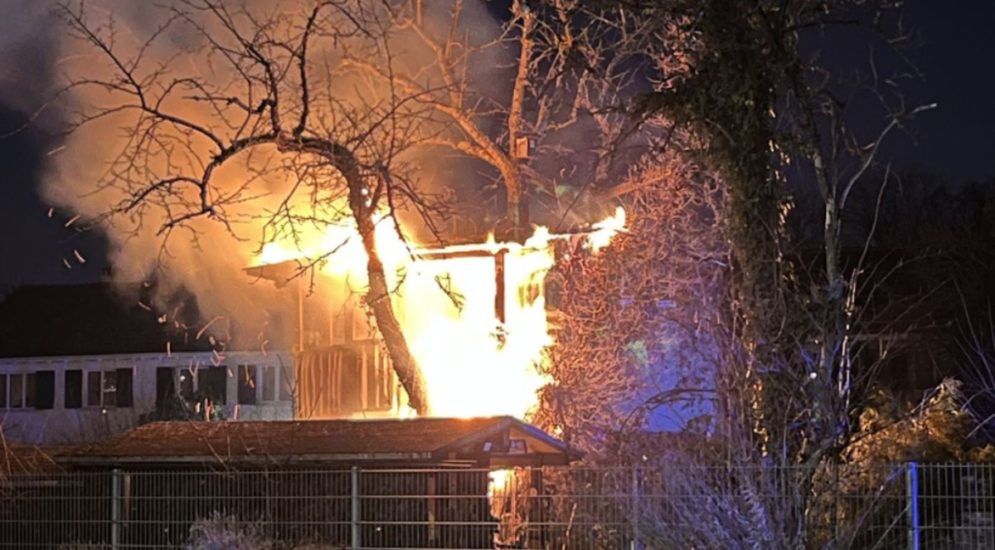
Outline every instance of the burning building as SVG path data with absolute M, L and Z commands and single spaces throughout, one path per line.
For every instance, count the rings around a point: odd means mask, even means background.
M 210 334 L 219 327 L 204 326 L 197 311 L 188 312 L 186 325 L 176 311 L 160 316 L 136 293 L 124 300 L 107 285 L 26 288 L 14 292 L 0 306 L 4 336 L 0 357 L 0 401 L 7 438 L 38 444 L 77 442 L 102 438 L 148 420 L 178 418 L 206 420 L 262 420 L 411 417 L 412 413 L 373 322 L 361 304 L 365 262 L 364 251 L 347 230 L 334 226 L 310 249 L 275 242 L 265 247 L 247 276 L 270 281 L 295 299 L 294 342 L 285 346 L 225 347 Z M 459 417 L 510 416 L 523 419 L 536 402 L 536 392 L 548 381 L 541 370 L 545 348 L 552 343 L 552 328 L 547 318 L 544 277 L 554 261 L 554 242 L 579 238 L 592 248 L 602 247 L 623 222 L 620 213 L 583 233 L 567 236 L 552 235 L 541 228 L 525 243 L 489 241 L 432 248 L 411 247 L 399 239 L 395 228 L 381 223 L 382 258 L 389 267 L 395 308 L 411 350 L 423 371 L 433 416 Z M 301 273 L 313 250 L 339 250 L 309 273 Z
M 549 381 L 542 370 L 545 349 L 552 343 L 551 324 L 547 318 L 545 276 L 554 263 L 554 242 L 581 238 L 593 250 L 603 246 L 625 224 L 623 211 L 582 233 L 555 236 L 542 227 L 524 242 L 498 242 L 492 236 L 483 242 L 434 247 L 413 247 L 401 239 L 396 227 L 385 219 L 377 227 L 378 252 L 386 267 L 392 290 L 391 300 L 408 344 L 424 376 L 431 415 L 458 417 L 509 415 L 523 419 L 537 402 L 537 391 Z M 330 226 L 326 233 L 306 243 L 270 243 L 262 250 L 256 265 L 247 270 L 251 275 L 296 288 L 298 316 L 295 350 L 295 415 L 299 418 L 334 418 L 346 416 L 410 416 L 406 394 L 399 384 L 377 333 L 374 319 L 364 314 L 359 289 L 365 286 L 366 254 L 351 228 Z M 329 249 L 336 252 L 324 258 Z

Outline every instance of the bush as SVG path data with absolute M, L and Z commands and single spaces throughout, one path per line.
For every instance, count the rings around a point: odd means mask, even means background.
M 274 544 L 258 534 L 257 530 L 253 525 L 240 524 L 234 517 L 223 516 L 216 511 L 210 518 L 198 520 L 190 527 L 190 535 L 186 548 L 190 550 L 271 550 Z

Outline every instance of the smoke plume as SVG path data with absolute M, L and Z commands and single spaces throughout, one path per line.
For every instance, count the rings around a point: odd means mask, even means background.
M 120 210 L 134 190 L 120 181 L 137 174 L 151 179 L 170 170 L 163 158 L 116 158 L 136 137 L 134 112 L 121 110 L 90 122 L 68 134 L 63 151 L 52 157 L 51 176 L 44 182 L 42 193 L 47 200 L 80 216 L 79 224 L 90 224 L 107 235 L 115 282 L 156 281 L 160 310 L 168 311 L 179 288 L 193 292 L 206 322 L 220 316 L 232 322 L 212 324 L 211 330 L 232 326 L 233 346 L 249 350 L 264 341 L 290 345 L 289 323 L 273 323 L 275 317 L 293 318 L 293 295 L 289 289 L 277 289 L 272 282 L 246 275 L 245 268 L 257 262 L 263 243 L 272 240 L 295 240 L 288 226 L 265 223 L 280 208 L 291 208 L 298 218 L 313 218 L 311 223 L 301 223 L 296 230 L 319 233 L 324 222 L 344 221 L 336 175 L 297 159 L 288 159 L 273 148 L 258 150 L 213 175 L 217 196 L 238 192 L 243 200 L 228 200 L 224 205 L 224 223 L 206 216 L 165 231 L 171 208 L 181 208 L 196 199 L 190 189 L 175 188 L 175 197 L 158 197 L 156 205 Z M 191 23 L 168 20 L 181 1 L 152 4 L 122 0 L 102 0 L 69 7 L 84 10 L 87 22 L 99 30 L 125 60 L 141 59 L 135 74 L 160 80 L 159 87 L 189 76 L 215 82 L 237 81 L 238 76 L 222 60 L 224 54 L 207 42 Z M 87 78 L 114 82 L 118 70 L 103 53 L 71 33 L 52 14 L 53 5 L 20 0 L 23 9 L 11 24 L 16 32 L 4 33 L 5 42 L 52 53 L 51 78 L 43 79 L 46 94 L 55 95 L 61 122 L 71 125 L 120 98 L 120 91 L 103 86 L 83 86 L 61 95 L 61 86 Z M 315 70 L 311 84 L 314 94 L 336 95 L 336 100 L 361 105 L 389 93 L 384 83 L 336 73 L 336 79 L 320 78 L 326 74 Z M 232 5 L 265 20 L 300 25 L 314 3 L 297 0 L 259 0 Z M 195 101 L 170 100 L 162 108 L 191 119 L 208 121 L 227 136 L 234 132 L 232 120 Z M 481 42 L 497 38 L 500 26 L 479 2 L 467 2 L 464 9 L 465 32 Z M 429 65 L 429 52 L 414 46 L 398 34 L 390 43 L 397 62 L 413 75 Z M 152 144 L 156 147 L 189 148 L 193 164 L 209 158 L 209 144 L 176 130 L 176 142 Z M 455 173 L 434 156 L 409 155 L 404 160 L 416 170 L 431 168 L 430 173 Z M 429 2 L 425 15 L 432 27 L 444 28 L 449 16 L 448 2 Z M 480 80 L 498 64 L 497 52 L 473 69 L 473 78 Z M 306 181 L 317 190 L 310 194 L 297 193 L 289 205 L 284 202 L 294 186 Z M 341 52 L 330 48 L 313 58 L 334 66 Z M 207 27 L 207 35 L 223 36 L 224 29 Z M 439 183 L 422 182 L 427 191 L 438 190 Z M 157 36 L 144 50 L 143 45 L 150 36 Z M 248 26 L 246 16 L 235 17 Z M 361 47 L 345 43 L 345 49 Z

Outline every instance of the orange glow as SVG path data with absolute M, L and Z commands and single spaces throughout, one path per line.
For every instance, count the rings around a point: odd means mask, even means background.
M 511 469 L 496 469 L 488 472 L 488 498 L 492 501 L 492 506 L 496 505 L 500 509 L 501 500 L 509 497 L 511 482 L 515 472 Z M 494 502 L 496 498 L 499 502 Z
M 537 368 L 546 347 L 552 343 L 547 331 L 545 305 L 540 286 L 546 272 L 553 264 L 550 249 L 530 249 L 517 245 L 505 245 L 505 277 L 508 282 L 504 290 L 505 322 L 501 324 L 495 313 L 496 276 L 494 255 L 437 259 L 416 259 L 408 265 L 405 279 L 395 300 L 399 318 L 410 346 L 425 376 L 432 414 L 439 416 L 489 416 L 507 414 L 522 418 L 536 402 L 536 393 L 547 381 Z
M 409 346 L 423 372 L 429 398 L 429 409 L 432 416 L 465 417 L 508 415 L 523 419 L 537 403 L 537 392 L 551 380 L 540 372 L 545 349 L 553 343 L 547 324 L 544 291 L 544 277 L 555 261 L 551 242 L 561 237 L 540 226 L 525 243 L 498 243 L 491 236 L 485 243 L 426 249 L 410 247 L 401 240 L 391 219 L 385 218 L 377 223 L 377 246 L 391 285 L 399 290 L 391 297 Z M 255 263 L 268 264 L 295 259 L 317 259 L 328 253 L 327 261 L 321 264 L 320 273 L 337 280 L 348 280 L 352 288 L 366 284 L 366 254 L 355 228 L 344 225 L 330 225 L 323 233 L 299 236 L 296 242 L 273 241 L 264 246 Z M 586 246 L 595 251 L 607 245 L 611 237 L 624 227 L 624 212 L 619 208 L 615 215 L 595 225 L 593 231 L 587 235 Z M 498 264 L 503 266 L 504 295 L 498 299 Z M 503 310 L 503 322 L 498 316 L 498 310 Z
M 613 237 L 619 232 L 624 230 L 626 218 L 624 209 L 621 207 L 617 207 L 614 215 L 593 225 L 594 231 L 589 235 L 587 243 L 589 247 L 592 251 L 596 252 L 608 245 Z

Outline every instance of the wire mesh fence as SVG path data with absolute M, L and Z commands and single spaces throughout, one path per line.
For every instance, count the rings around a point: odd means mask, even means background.
M 650 468 L 526 468 L 502 471 L 475 469 L 218 470 L 77 472 L 8 477 L 0 485 L 0 547 L 73 549 L 206 547 L 219 548 L 460 548 L 585 549 L 782 547 L 781 538 L 800 536 L 809 547 L 995 549 L 995 465 L 902 465 L 890 467 L 825 469 L 661 466 Z

